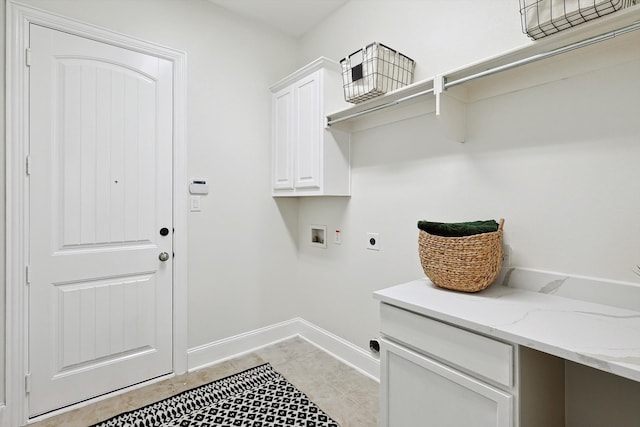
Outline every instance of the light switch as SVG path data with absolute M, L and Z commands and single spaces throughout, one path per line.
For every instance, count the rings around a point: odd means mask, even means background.
M 201 197 L 199 196 L 191 196 L 190 203 L 190 208 L 191 212 L 197 212 L 201 211 Z

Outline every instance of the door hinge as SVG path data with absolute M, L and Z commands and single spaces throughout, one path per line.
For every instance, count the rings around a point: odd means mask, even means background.
M 30 48 L 26 48 L 25 57 L 25 64 L 28 68 L 29 67 L 31 66 L 31 58 L 32 60 L 31 50 Z
M 29 175 L 31 174 L 31 168 L 32 164 L 30 155 L 27 155 L 26 158 L 25 166 L 26 168 L 26 174 Z
M 31 374 L 29 373 L 25 375 L 25 393 L 30 393 L 31 389 Z
M 31 283 L 31 276 L 30 267 L 28 264 L 26 267 L 26 273 L 25 278 L 27 286 L 28 285 Z

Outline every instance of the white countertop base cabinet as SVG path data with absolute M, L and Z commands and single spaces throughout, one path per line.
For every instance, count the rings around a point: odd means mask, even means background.
M 472 426 L 495 427 L 512 427 L 514 402 L 513 385 L 513 346 L 475 334 L 384 303 L 380 305 L 382 341 L 381 346 L 381 427 L 412 427 L 416 426 L 459 427 Z
M 476 295 L 439 289 L 425 278 L 375 292 L 375 297 L 380 300 L 381 364 L 381 426 L 488 427 L 639 427 L 640 420 L 640 312 L 626 307 L 640 295 L 640 287 L 609 284 L 599 292 L 599 284 L 582 279 L 576 287 L 565 277 L 558 293 L 572 294 L 577 289 L 590 290 L 585 299 L 545 294 L 548 286 L 540 286 L 540 292 L 495 284 Z M 614 290 L 623 295 L 618 306 L 590 302 L 591 295 Z M 525 277 L 516 271 L 508 276 Z

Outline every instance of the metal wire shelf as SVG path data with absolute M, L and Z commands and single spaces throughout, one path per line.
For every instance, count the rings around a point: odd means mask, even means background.
M 443 75 L 444 81 L 443 88 L 448 89 L 478 79 L 532 63 L 620 36 L 627 33 L 640 30 L 640 11 L 639 6 L 624 13 L 612 15 L 602 20 L 604 25 L 597 25 L 589 30 L 584 37 L 577 37 L 577 33 L 558 39 L 554 36 L 540 45 L 535 44 L 465 68 L 453 71 Z M 422 96 L 434 94 L 434 90 L 428 87 L 420 91 L 407 91 L 406 96 L 404 92 L 412 87 L 410 86 L 381 97 L 376 102 L 370 101 L 362 105 L 331 114 L 327 118 L 327 125 L 331 126 L 339 123 L 357 119 L 370 113 L 383 110 Z M 418 82 L 411 86 L 433 86 L 426 84 L 432 79 Z M 574 42 L 566 44 L 561 42 L 566 39 Z M 366 106 L 371 103 L 375 103 L 368 108 Z M 543 46 L 547 48 L 543 51 Z M 383 102 L 388 98 L 387 102 Z

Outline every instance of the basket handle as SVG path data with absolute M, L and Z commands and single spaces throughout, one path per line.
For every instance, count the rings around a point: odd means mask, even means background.
M 363 67 L 366 57 L 367 53 L 367 49 L 375 44 L 375 41 L 366 46 L 361 49 L 357 50 L 345 58 L 343 61 L 347 63 L 347 67 L 351 69 L 351 81 L 354 82 L 361 80 L 364 76 Z M 360 62 L 356 65 L 352 65 L 352 57 L 358 54 L 360 54 L 359 58 Z
M 537 8 L 539 8 L 539 3 L 543 2 L 541 1 L 543 0 L 537 0 L 535 1 L 534 1 L 530 4 L 526 4 L 526 2 L 525 2 L 521 4 L 520 13 L 523 17 L 528 11 L 528 9 Z M 521 5 L 524 4 L 524 6 Z
M 501 218 L 499 221 L 498 231 L 501 232 L 503 231 L 504 219 L 505 218 Z
M 352 61 L 352 57 L 359 53 L 361 54 L 359 59 L 361 64 L 364 60 L 365 52 L 365 48 L 364 48 L 362 49 L 357 50 L 348 56 L 349 65 L 351 65 Z
M 350 66 L 351 62 L 351 58 L 355 55 L 359 53 L 361 53 L 361 59 L 362 57 L 361 63 L 365 61 L 364 60 L 366 53 L 367 49 L 374 44 L 376 43 L 374 42 L 367 45 L 362 48 L 355 51 L 349 55 L 348 55 L 346 59 L 348 59 L 349 63 Z
M 360 62 L 364 62 L 364 61 L 368 47 L 369 48 L 376 44 L 377 44 L 386 48 L 394 52 L 394 53 L 397 52 L 393 49 L 386 46 L 381 43 L 373 42 L 372 42 L 362 48 L 355 51 L 346 57 L 345 59 L 348 59 L 350 65 L 351 63 L 351 58 L 355 55 L 359 53 L 361 53 L 362 57 L 362 61 Z

